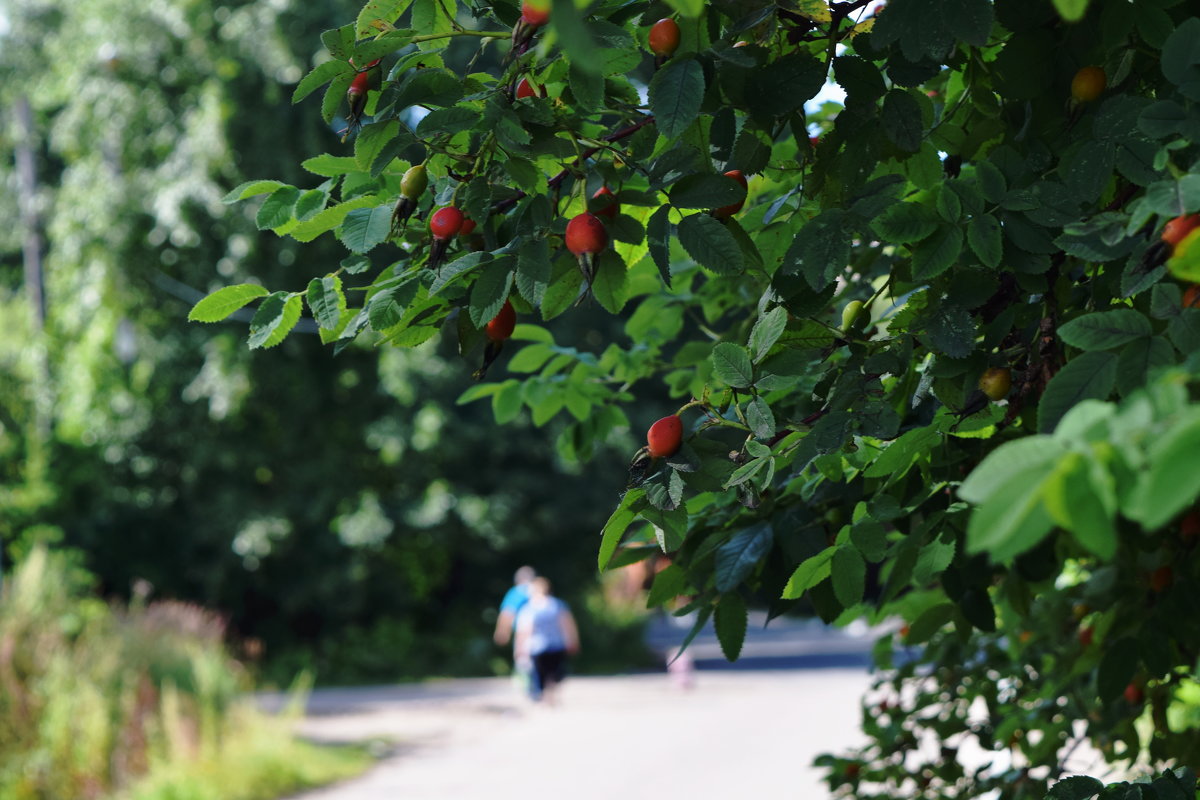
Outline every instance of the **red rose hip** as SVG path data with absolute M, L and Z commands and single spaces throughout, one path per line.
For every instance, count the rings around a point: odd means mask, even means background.
M 671 415 L 655 422 L 649 429 L 647 435 L 648 454 L 653 458 L 669 457 L 678 451 L 681 445 L 683 428 L 681 418 L 676 415 Z
M 521 19 L 528 25 L 532 27 L 539 27 L 544 25 L 549 21 L 550 15 L 549 3 L 527 0 L 523 0 L 521 7 L 522 11 Z
M 600 219 L 592 213 L 584 212 L 571 219 L 567 226 L 565 234 L 565 242 L 569 251 L 578 256 L 586 254 L 595 254 L 604 250 L 608 243 L 608 233 Z
M 515 311 L 510 302 L 506 300 L 502 308 L 493 319 L 488 322 L 485 328 L 485 335 L 493 342 L 501 342 L 510 338 L 514 330 L 516 321 Z
M 673 19 L 665 18 L 655 23 L 651 28 L 648 38 L 649 48 L 656 56 L 668 57 L 674 53 L 680 42 L 680 30 L 678 25 Z
M 448 206 L 440 209 L 430 217 L 430 231 L 436 239 L 447 240 L 457 235 L 464 225 L 464 217 L 460 210 L 452 206 Z
M 744 202 L 744 199 L 739 202 L 715 209 L 711 214 L 716 218 L 721 220 L 728 219 L 742 209 Z M 748 182 L 743 173 L 739 170 L 729 170 L 723 174 L 739 183 L 745 188 L 748 188 Z
M 611 220 L 616 218 L 620 209 L 620 204 L 613 192 L 607 186 L 603 186 L 592 195 L 593 205 L 595 208 L 594 214 L 598 216 L 603 216 Z

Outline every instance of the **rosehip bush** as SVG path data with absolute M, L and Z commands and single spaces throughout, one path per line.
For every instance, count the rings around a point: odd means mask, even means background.
M 1200 229 L 1163 235 L 1168 221 L 1200 212 L 1200 21 L 1185 2 L 914 0 L 777 3 L 550 3 L 530 17 L 529 5 L 371 1 L 352 23 L 323 35 L 327 56 L 294 90 L 298 102 L 327 84 L 320 113 L 335 128 L 351 113 L 363 127 L 343 149 L 307 159 L 311 187 L 258 180 L 232 190 L 229 203 L 260 196 L 259 227 L 303 241 L 333 234 L 347 247 L 345 261 L 288 287 L 226 286 L 196 305 L 191 318 L 212 323 L 253 302 L 250 347 L 278 345 L 307 309 L 334 351 L 351 345 L 412 347 L 443 335 L 467 352 L 508 301 L 518 315 L 508 375 L 469 387 L 465 364 L 463 403 L 488 399 L 500 424 L 528 412 L 539 427 L 555 420 L 561 457 L 585 461 L 597 446 L 637 447 L 636 434 L 670 405 L 689 420 L 677 450 L 626 475 L 595 476 L 627 488 L 600 533 L 601 570 L 665 551 L 673 565 L 656 576 L 652 598 L 689 597 L 697 631 L 711 620 L 728 658 L 739 655 L 750 606 L 844 624 L 859 618 L 909 631 L 901 642 L 887 634 L 876 649 L 887 715 L 864 717 L 865 747 L 823 758 L 832 788 L 849 797 L 1127 797 L 1128 786 L 1062 777 L 1079 740 L 1110 762 L 1160 770 L 1196 762 L 1200 560 L 1183 527 L 1200 495 L 1200 404 L 1196 403 L 1200 315 L 1181 291 L 1200 279 Z M 567 340 L 556 320 L 585 306 L 619 317 L 625 336 L 599 345 Z M 422 218 L 446 206 L 479 223 L 482 250 L 461 238 L 434 240 Z M 392 225 L 402 175 L 422 163 L 430 180 L 408 220 Z M 1138 785 L 1141 798 L 1194 795 L 1194 775 L 1179 770 Z M 380 58 L 382 79 L 355 110 L 344 107 L 356 64 Z M 646 30 L 665 17 L 678 22 L 678 42 L 666 59 L 645 51 Z M 553 89 L 549 97 L 511 95 L 524 76 Z M 457 69 L 450 47 L 476 51 Z M 1123 697 L 1134 682 L 1144 701 Z

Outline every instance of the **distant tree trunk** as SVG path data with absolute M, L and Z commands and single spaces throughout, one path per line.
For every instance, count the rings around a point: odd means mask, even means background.
M 15 163 L 17 175 L 25 286 L 31 309 L 31 337 L 34 363 L 33 422 L 27 449 L 28 467 L 27 480 L 34 481 L 43 477 L 46 464 L 46 446 L 50 436 L 52 399 L 50 393 L 49 367 L 45 336 L 46 308 L 45 287 L 42 258 L 43 246 L 38 201 L 38 189 L 35 148 L 36 136 L 32 111 L 27 96 L 17 97 L 14 108 L 16 124 Z
M 45 323 L 45 308 L 44 285 L 41 256 L 42 244 L 37 199 L 37 183 L 36 164 L 33 144 L 35 133 L 31 108 L 26 96 L 20 96 L 16 101 L 15 114 L 17 125 L 17 139 L 15 147 L 15 158 L 19 190 L 18 197 L 23 238 L 23 256 L 25 284 L 31 306 L 35 331 L 40 335 Z

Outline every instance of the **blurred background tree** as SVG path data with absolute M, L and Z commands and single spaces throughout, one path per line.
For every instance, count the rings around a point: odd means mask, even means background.
M 244 319 L 216 328 L 185 323 L 191 303 L 221 283 L 294 281 L 318 273 L 297 260 L 335 262 L 345 254 L 335 241 L 304 246 L 255 229 L 252 210 L 221 205 L 225 191 L 250 177 L 312 182 L 297 166 L 306 155 L 335 148 L 337 126 L 323 127 L 310 102 L 292 107 L 290 89 L 320 56 L 319 34 L 358 10 L 348 3 L 85 0 L 69 4 L 12 0 L 0 21 L 0 181 L 0 214 L 12 222 L 0 231 L 0 508 L 0 536 L 7 565 L 41 541 L 73 549 L 107 594 L 127 595 L 136 580 L 148 581 L 155 597 L 189 599 L 228 615 L 234 633 L 263 643 L 265 675 L 286 682 L 301 667 L 315 667 L 320 682 L 384 680 L 431 674 L 472 674 L 499 667 L 488 615 L 522 562 L 543 570 L 578 608 L 595 644 L 591 657 L 621 660 L 638 651 L 638 632 L 587 612 L 594 585 L 595 536 L 620 490 L 564 465 L 547 435 L 529 433 L 529 421 L 497 431 L 484 404 L 454 406 L 470 372 L 451 350 L 433 344 L 412 351 L 348 349 L 336 357 L 312 335 L 295 336 L 270 354 L 246 351 Z M 571 314 L 572 340 L 601 345 L 612 332 L 607 314 Z M 601 452 L 602 474 L 621 476 L 620 456 Z

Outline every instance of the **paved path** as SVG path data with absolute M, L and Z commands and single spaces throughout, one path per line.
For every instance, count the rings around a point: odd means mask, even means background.
M 684 798 L 691 800 L 782 797 L 815 800 L 828 796 L 810 762 L 816 754 L 860 742 L 858 698 L 870 682 L 863 668 L 738 671 L 708 671 L 700 669 L 693 690 L 678 689 L 665 674 L 570 679 L 564 688 L 561 708 L 529 707 L 505 679 L 447 681 L 411 686 L 319 691 L 312 696 L 301 733 L 326 741 L 358 741 L 375 736 L 390 742 L 391 754 L 361 779 L 301 795 L 304 800 L 526 800 L 535 797 L 587 800 Z

